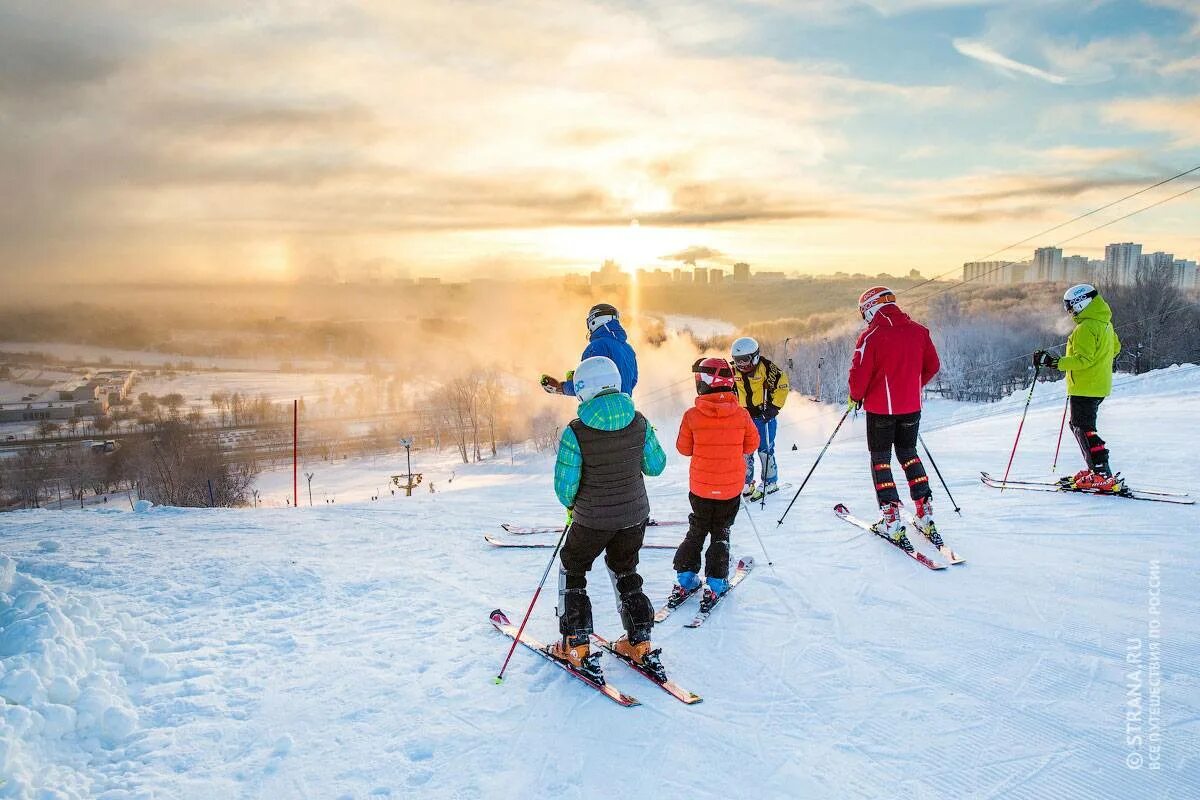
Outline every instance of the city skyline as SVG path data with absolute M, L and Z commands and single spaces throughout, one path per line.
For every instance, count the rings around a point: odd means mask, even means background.
M 571 0 L 560 4 L 337 3 L 257 7 L 221 2 L 195 9 L 147 4 L 140 12 L 102 4 L 19 5 L 0 8 L 0 117 L 21 124 L 0 125 L 0 282 L 84 280 L 269 280 L 552 275 L 591 270 L 606 258 L 635 269 L 665 269 L 691 261 L 729 273 L 739 261 L 763 271 L 940 273 L 1200 163 L 1199 6 L 1179 0 L 1007 3 L 978 0 L 893 0 L 636 4 Z M 1109 241 L 1153 240 L 1166 253 L 1200 253 L 1199 191 L 1072 243 L 1074 252 L 1098 256 Z M 1071 235 L 1197 185 L 1194 174 L 1095 216 Z

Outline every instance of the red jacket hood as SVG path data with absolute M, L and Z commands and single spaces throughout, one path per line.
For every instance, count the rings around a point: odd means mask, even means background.
M 695 402 L 695 407 L 706 416 L 715 417 L 725 417 L 736 413 L 740 406 L 737 401 L 737 395 L 732 391 L 721 391 L 703 395 L 697 395 Z

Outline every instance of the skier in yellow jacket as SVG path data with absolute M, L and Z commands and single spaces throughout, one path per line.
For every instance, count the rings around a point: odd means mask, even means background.
M 755 459 L 753 453 L 746 455 L 746 472 L 743 496 L 755 501 L 778 490 L 779 486 L 774 448 L 777 425 L 776 417 L 786 401 L 789 391 L 788 375 L 775 364 L 762 356 L 758 342 L 751 337 L 742 337 L 733 342 L 731 356 L 738 374 L 735 381 L 738 401 L 749 413 L 755 424 L 759 435 L 758 455 L 761 462 L 761 485 L 755 482 Z
M 1079 284 L 1068 289 L 1063 298 L 1064 309 L 1073 316 L 1077 325 L 1068 339 L 1065 356 L 1058 358 L 1041 349 L 1033 356 L 1034 364 L 1065 371 L 1070 408 L 1070 425 L 1084 457 L 1087 467 L 1072 477 L 1061 479 L 1065 488 L 1120 493 L 1124 487 L 1121 478 L 1112 473 L 1106 444 L 1097 431 L 1097 417 L 1100 404 L 1112 391 L 1113 361 L 1121 351 L 1121 344 L 1113 326 L 1111 309 L 1095 288 L 1088 284 Z

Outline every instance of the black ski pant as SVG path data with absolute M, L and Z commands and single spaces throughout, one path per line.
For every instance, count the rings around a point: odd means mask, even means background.
M 586 590 L 587 575 L 597 557 L 603 552 L 613 587 L 620 616 L 630 641 L 634 643 L 648 640 L 653 623 L 654 610 L 650 600 L 642 590 L 643 581 L 637 570 L 646 525 L 645 521 L 635 526 L 615 531 L 601 531 L 573 522 L 560 552 L 559 597 L 558 610 L 560 633 L 573 645 L 586 643 L 593 631 L 591 603 Z
M 871 458 L 873 480 L 878 502 L 881 506 L 900 501 L 892 471 L 892 448 L 904 471 L 912 500 L 932 497 L 926 472 L 917 452 L 917 448 L 921 411 L 912 413 L 900 415 L 866 413 L 867 442 Z
M 741 497 L 724 500 L 705 498 L 689 493 L 691 509 L 687 534 L 675 553 L 673 565 L 676 572 L 700 572 L 702 551 L 706 538 L 712 536 L 704 556 L 705 574 L 709 578 L 727 579 L 729 571 L 730 552 L 729 547 L 730 531 L 740 507 Z
M 1069 400 L 1070 406 L 1070 426 L 1084 458 L 1088 468 L 1100 475 L 1110 476 L 1109 452 L 1104 441 L 1097 432 L 1097 423 L 1098 409 L 1104 398 L 1094 397 L 1071 396 Z

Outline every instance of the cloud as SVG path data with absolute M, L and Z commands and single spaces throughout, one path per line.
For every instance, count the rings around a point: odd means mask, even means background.
M 856 79 L 839 64 L 792 61 L 702 45 L 720 39 L 721 13 L 702 14 L 695 30 L 670 35 L 673 16 L 577 1 L 553 8 L 518 0 L 513 3 L 366 2 L 356 6 L 259 7 L 249 16 L 237 3 L 212 3 L 197 12 L 166 3 L 143 14 L 112 14 L 103 6 L 48 4 L 0 8 L 0 110 L 0 269 L 163 262 L 177 252 L 204 252 L 187 263 L 221 262 L 220 249 L 258 241 L 260 251 L 319 251 L 330 236 L 381 255 L 436 253 L 438 233 L 487 232 L 641 225 L 674 228 L 818 221 L 853 215 L 856 202 L 845 189 L 823 185 L 821 167 L 846 149 L 837 122 L 885 108 L 937 108 L 952 99 L 949 88 Z M 423 232 L 429 244 L 412 246 Z
M 965 56 L 996 67 L 1007 73 L 1015 73 L 1027 75 L 1054 84 L 1065 84 L 1067 79 L 1031 65 L 1020 62 L 1003 55 L 984 43 L 976 40 L 961 38 L 955 38 L 952 43 L 956 51 Z
M 669 261 L 677 261 L 686 264 L 695 265 L 697 261 L 721 258 L 724 254 L 717 250 L 704 246 L 694 245 L 678 252 L 661 256 L 659 259 Z
M 1103 107 L 1101 113 L 1105 120 L 1123 125 L 1138 130 L 1164 134 L 1172 140 L 1172 147 L 1179 148 L 1200 146 L 1200 94 L 1188 97 L 1176 97 L 1160 96 L 1137 99 L 1128 99 L 1111 102 Z
M 1171 61 L 1162 66 L 1160 70 L 1163 75 L 1171 75 L 1184 74 L 1194 72 L 1200 72 L 1200 55 Z

